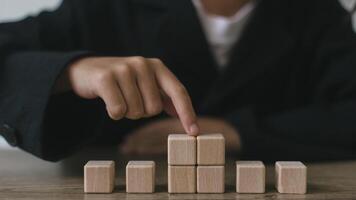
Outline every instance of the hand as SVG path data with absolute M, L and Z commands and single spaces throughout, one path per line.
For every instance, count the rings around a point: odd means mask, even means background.
M 79 96 L 87 99 L 100 98 L 105 102 L 106 106 L 107 112 L 112 119 L 118 120 L 124 117 L 131 119 L 136 119 L 153 116 L 158 114 L 164 110 L 171 115 L 178 116 L 184 128 L 185 132 L 191 135 L 198 135 L 199 128 L 196 122 L 196 116 L 188 93 L 184 86 L 179 81 L 159 59 L 148 59 L 141 57 L 87 57 L 79 60 L 70 65 L 62 76 L 58 79 L 58 84 L 67 85 Z
M 124 142 L 120 147 L 121 153 L 126 154 L 152 155 L 153 154 L 165 154 L 167 151 L 167 138 L 169 134 L 178 133 L 182 133 L 185 131 L 177 119 L 165 119 L 163 120 L 159 120 L 148 124 L 134 131 L 128 135 Z M 226 152 L 234 152 L 239 150 L 240 146 L 240 139 L 238 133 L 235 128 L 223 120 L 219 119 L 209 118 L 198 118 L 198 123 L 202 133 L 220 133 L 224 135 L 226 142 Z

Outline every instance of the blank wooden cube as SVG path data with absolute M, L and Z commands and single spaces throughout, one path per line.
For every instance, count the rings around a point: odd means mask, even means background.
M 196 191 L 196 167 L 194 166 L 168 166 L 168 192 L 171 193 L 195 193 Z
M 189 136 L 185 134 L 170 134 L 168 138 L 168 164 L 171 165 L 195 165 L 196 163 L 196 138 L 192 136 Z
M 198 166 L 197 169 L 197 192 L 200 193 L 224 193 L 225 189 L 225 183 L 224 185 L 225 179 L 225 170 L 224 166 Z
M 223 135 L 221 134 L 208 134 L 206 135 L 199 135 L 197 138 L 197 164 L 200 165 L 211 165 L 216 166 L 225 164 L 225 139 Z
M 127 164 L 126 169 L 126 192 L 129 193 L 153 193 L 155 189 L 155 163 L 152 161 L 131 161 Z
M 260 161 L 237 161 L 236 164 L 236 192 L 241 193 L 264 193 L 265 191 L 265 168 L 264 164 Z
M 307 168 L 302 162 L 292 161 L 288 162 L 284 162 L 278 161 L 280 162 L 276 162 L 275 166 L 276 176 L 276 187 L 278 191 L 278 192 L 282 193 L 301 194 L 305 194 L 307 189 Z
M 114 161 L 89 161 L 84 167 L 84 192 L 87 193 L 110 193 L 114 190 L 115 176 L 115 165 Z

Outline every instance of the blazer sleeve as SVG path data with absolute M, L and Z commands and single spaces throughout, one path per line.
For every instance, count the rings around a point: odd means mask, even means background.
M 72 94 L 67 94 L 55 97 L 52 94 L 52 88 L 62 70 L 74 60 L 91 53 L 80 49 L 81 25 L 79 15 L 73 5 L 76 0 L 65 0 L 58 10 L 54 12 L 44 12 L 36 17 L 30 17 L 18 22 L 0 24 L 0 132 L 11 144 L 46 160 L 57 160 L 67 155 L 75 149 L 81 141 L 85 141 L 89 134 L 92 126 L 88 123 L 89 117 L 78 117 L 84 113 L 78 109 L 84 110 L 92 103 L 84 102 Z M 86 125 L 85 129 L 78 127 Z
M 313 91 L 310 97 L 310 101 L 303 106 L 270 114 L 263 114 L 259 112 L 252 107 L 248 107 L 229 113 L 226 119 L 233 124 L 241 135 L 242 145 L 242 157 L 249 159 L 276 160 L 320 160 L 343 159 L 356 159 L 356 153 L 356 35 L 352 30 L 350 20 L 347 15 L 338 15 L 333 17 L 329 25 L 322 32 L 324 33 L 319 38 L 314 57 L 311 61 L 313 78 L 311 86 Z M 324 9 L 323 12 L 327 13 Z

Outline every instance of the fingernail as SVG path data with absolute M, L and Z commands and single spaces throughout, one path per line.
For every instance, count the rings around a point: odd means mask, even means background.
M 195 134 L 193 135 L 198 134 L 199 130 L 199 128 L 197 124 L 192 124 L 190 127 L 190 134 Z

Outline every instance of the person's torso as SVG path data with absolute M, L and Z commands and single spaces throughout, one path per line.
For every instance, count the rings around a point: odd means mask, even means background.
M 248 106 L 253 106 L 259 112 L 275 112 L 281 110 L 300 106 L 311 102 L 310 94 L 315 90 L 314 85 L 315 79 L 313 65 L 315 57 L 314 52 L 317 47 L 317 36 L 326 22 L 322 20 L 324 16 L 322 8 L 315 14 L 317 1 L 289 1 L 277 0 L 273 1 L 261 0 L 253 12 L 252 16 L 239 41 L 234 45 L 230 59 L 224 71 L 219 71 L 210 49 L 205 35 L 191 0 L 169 1 L 147 0 L 124 0 L 120 1 L 111 1 L 87 3 L 82 15 L 86 23 L 83 32 L 84 37 L 80 43 L 80 48 L 99 52 L 105 55 L 112 55 L 125 56 L 136 55 L 160 58 L 172 70 L 188 89 L 192 98 L 198 114 L 221 115 Z M 337 7 L 324 15 L 331 15 L 341 12 Z M 335 2 L 331 0 L 324 3 L 330 7 Z

